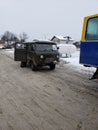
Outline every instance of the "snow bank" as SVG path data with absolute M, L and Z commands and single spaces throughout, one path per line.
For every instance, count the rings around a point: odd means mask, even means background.
M 70 44 L 60 44 L 56 46 L 60 47 L 59 48 L 59 50 L 58 50 L 60 54 L 60 57 L 71 57 L 74 52 L 76 51 L 76 47 L 74 45 Z
M 91 75 L 95 72 L 96 68 L 94 67 L 85 67 L 81 64 L 79 62 L 80 54 L 80 50 L 76 50 L 73 54 L 72 52 L 72 57 L 66 58 L 60 58 L 61 63 L 63 63 L 62 67 L 63 66 L 67 66 L 66 65 L 67 62 L 69 66 L 74 69 L 85 74 L 85 73 L 89 75 L 91 74 Z
M 10 49 L 5 49 L 5 53 L 14 53 L 14 48 Z

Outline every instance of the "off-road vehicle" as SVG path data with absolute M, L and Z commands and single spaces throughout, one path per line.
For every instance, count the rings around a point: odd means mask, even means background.
M 23 43 L 19 42 L 15 43 L 14 59 L 16 61 L 21 61 L 21 65 L 19 66 L 24 67 L 26 67 L 28 64 L 32 69 L 33 70 L 38 70 L 36 69 L 40 66 L 49 66 L 51 70 L 54 70 L 55 69 L 55 65 L 59 62 L 59 56 L 58 49 L 56 43 L 48 41 L 35 41 L 31 42 L 27 42 Z

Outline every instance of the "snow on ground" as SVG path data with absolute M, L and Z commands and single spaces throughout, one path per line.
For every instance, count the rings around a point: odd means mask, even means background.
M 68 64 L 69 65 L 73 68 L 80 72 L 85 73 L 87 73 L 89 75 L 94 73 L 96 69 L 97 68 L 91 67 L 85 67 L 81 64 L 79 63 L 80 51 L 81 50 L 78 50 L 74 52 L 71 57 L 67 58 L 60 58 L 60 60 L 66 62 L 64 63 L 69 63 Z M 66 65 L 66 64 L 65 64 L 65 65 Z
M 14 48 L 10 49 L 4 49 L 6 50 L 5 53 L 14 53 Z

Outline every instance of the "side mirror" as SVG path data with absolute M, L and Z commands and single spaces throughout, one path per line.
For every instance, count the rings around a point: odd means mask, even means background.
M 60 47 L 57 47 L 57 51 L 59 48 Z

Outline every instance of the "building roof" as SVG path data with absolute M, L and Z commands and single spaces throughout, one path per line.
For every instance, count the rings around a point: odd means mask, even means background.
M 51 41 L 55 38 L 59 39 L 60 40 L 66 40 L 64 41 L 68 40 L 68 37 L 71 39 L 69 40 L 73 40 L 70 36 L 64 36 L 66 37 L 60 36 L 55 35 L 55 36 L 52 37 Z

